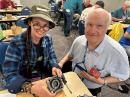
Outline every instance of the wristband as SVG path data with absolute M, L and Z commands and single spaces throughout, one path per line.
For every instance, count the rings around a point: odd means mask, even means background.
M 58 65 L 58 66 L 55 67 L 61 70 L 63 69 Z

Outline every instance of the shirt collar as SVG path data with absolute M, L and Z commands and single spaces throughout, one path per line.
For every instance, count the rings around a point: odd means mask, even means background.
M 106 36 L 106 34 L 103 40 L 99 45 L 93 52 L 94 52 L 98 55 L 100 55 L 103 51 L 105 46 Z M 84 44 L 87 45 L 87 43 Z

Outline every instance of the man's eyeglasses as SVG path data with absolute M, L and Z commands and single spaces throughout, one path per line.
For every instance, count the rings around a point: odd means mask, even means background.
M 35 30 L 40 30 L 41 29 L 45 30 L 49 30 L 49 26 L 50 25 L 46 24 L 42 26 L 38 23 L 33 23 L 33 26 Z

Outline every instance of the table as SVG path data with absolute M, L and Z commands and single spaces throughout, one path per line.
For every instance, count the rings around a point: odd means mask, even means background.
M 11 22 L 15 22 L 20 19 L 23 18 L 27 18 L 29 16 L 27 15 L 22 15 L 20 16 L 13 16 L 9 18 L 6 17 L 8 16 L 3 17 L 0 19 L 0 23 Z
M 6 17 L 2 17 L 4 18 L 0 19 L 0 23 L 6 23 L 7 25 L 7 29 L 10 29 L 12 25 L 13 22 L 15 24 L 18 19 L 17 17 L 13 16 L 12 16 L 8 18 Z
M 7 24 L 7 28 L 10 29 L 12 25 L 12 23 L 16 24 L 16 22 L 22 19 L 24 19 L 28 17 L 28 15 L 23 15 L 21 16 L 14 16 L 7 18 L 7 16 L 3 17 L 0 19 L 0 23 L 6 23 Z
M 22 9 L 12 9 L 12 10 L 0 9 L 0 13 L 2 14 L 11 13 L 21 13 Z
M 92 96 L 92 95 L 87 88 L 82 82 L 79 77 L 78 77 L 76 73 L 72 72 L 66 72 L 68 73 L 64 73 L 65 77 L 67 81 L 67 84 L 70 89 L 72 92 L 72 94 L 70 93 L 66 86 L 65 85 L 62 91 L 61 89 L 60 93 L 59 91 L 55 97 L 78 97 L 76 96 L 87 94 L 88 96 Z M 27 93 L 18 93 L 16 97 L 33 97 L 31 94 Z
M 5 37 L 11 36 L 12 35 L 16 35 L 20 33 L 25 31 L 27 29 L 25 28 L 19 28 L 19 30 L 16 30 L 18 31 L 14 34 L 12 30 L 11 29 L 9 30 L 4 30 L 2 31 Z M 16 29 L 17 29 L 17 28 L 16 27 Z
M 0 23 L 13 22 L 15 22 L 19 19 L 14 16 L 11 16 L 13 17 L 8 19 L 7 17 L 3 17 L 0 21 Z
M 124 29 L 126 29 L 130 24 L 122 24 Z M 108 28 L 108 30 L 111 30 L 112 29 L 112 25 L 111 24 Z
M 78 77 L 76 73 L 72 72 L 68 72 L 64 74 L 67 81 L 67 84 L 69 88 L 72 92 L 72 95 L 64 84 L 64 86 L 63 91 L 61 91 L 54 97 L 78 97 L 76 96 L 87 94 L 88 96 L 92 96 L 92 95 L 87 88 L 82 82 L 79 77 Z M 17 94 L 17 97 L 33 97 L 33 96 L 27 93 L 23 93 L 21 94 Z
M 25 31 L 27 29 L 25 28 L 17 27 L 15 31 L 17 32 L 13 33 L 14 32 L 10 29 L 11 30 L 3 30 L 2 32 L 4 37 L 5 37 L 7 38 L 2 41 L 10 41 L 15 35 L 20 34 L 20 33 Z

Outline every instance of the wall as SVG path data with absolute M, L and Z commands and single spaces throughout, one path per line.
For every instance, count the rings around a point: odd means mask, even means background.
M 48 1 L 50 0 L 21 0 L 21 4 L 24 6 L 28 6 L 31 7 L 33 5 L 41 4 L 42 5 L 43 4 L 48 5 Z
M 120 7 L 122 2 L 126 0 L 103 0 L 105 3 L 105 9 L 109 11 L 112 11 Z M 21 0 L 21 4 L 25 6 L 29 6 L 30 7 L 35 4 L 43 4 L 48 5 L 48 1 L 50 0 Z M 91 0 L 91 3 L 93 4 L 98 0 Z
M 105 9 L 109 11 L 112 11 L 120 7 L 123 1 L 126 1 L 124 0 L 101 0 L 104 1 L 105 5 Z M 91 3 L 93 4 L 98 0 L 91 0 Z
M 13 1 L 18 5 L 22 4 L 21 3 L 21 1 L 19 0 L 11 0 Z

